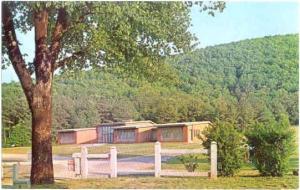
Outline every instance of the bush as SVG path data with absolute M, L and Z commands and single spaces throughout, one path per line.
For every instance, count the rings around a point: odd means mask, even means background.
M 218 174 L 222 176 L 232 176 L 241 168 L 244 158 L 245 153 L 244 142 L 245 141 L 242 134 L 237 131 L 232 123 L 226 122 L 222 122 L 218 121 L 215 126 L 204 131 L 203 146 L 209 149 L 211 141 L 217 142 Z
M 254 164 L 259 171 L 263 176 L 283 176 L 288 169 L 288 162 L 289 158 L 293 152 L 295 147 L 294 140 L 294 133 L 287 122 L 280 122 L 278 123 L 272 123 L 267 126 L 266 124 L 256 124 L 252 130 L 247 133 L 248 143 L 250 147 L 250 153 L 251 159 Z
M 198 156 L 193 154 L 189 154 L 187 155 L 183 155 L 178 158 L 184 165 L 188 172 L 194 172 L 199 166 L 199 164 L 200 160 Z
M 27 124 L 22 123 L 18 123 L 20 124 L 14 125 L 10 135 L 7 139 L 5 147 L 6 146 L 18 146 L 16 147 L 22 146 L 26 146 L 31 145 L 31 132 L 30 128 L 25 125 Z

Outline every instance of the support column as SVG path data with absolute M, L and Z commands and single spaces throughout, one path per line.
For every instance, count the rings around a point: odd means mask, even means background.
M 160 142 L 157 141 L 155 144 L 155 177 L 160 177 L 161 169 L 161 146 Z
M 217 178 L 217 143 L 213 141 L 212 143 L 211 141 L 210 153 L 211 165 L 210 178 L 215 179 L 213 178 Z
M 88 152 L 87 147 L 83 146 L 81 148 L 81 163 L 80 161 L 81 169 L 81 177 L 83 178 L 87 178 L 88 172 L 88 162 L 87 158 Z
M 116 147 L 111 147 L 110 150 L 110 167 L 111 171 L 110 176 L 112 178 L 116 178 L 117 176 L 117 151 Z

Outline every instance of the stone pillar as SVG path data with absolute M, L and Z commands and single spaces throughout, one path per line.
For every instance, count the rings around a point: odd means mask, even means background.
M 110 150 L 110 171 L 111 169 L 110 177 L 112 178 L 116 178 L 117 176 L 117 151 L 116 147 L 111 147 Z
M 213 141 L 212 143 L 211 141 L 210 153 L 211 165 L 210 178 L 215 179 L 213 178 L 217 178 L 217 143 Z
M 81 177 L 83 178 L 87 178 L 88 172 L 88 158 L 87 160 L 88 152 L 87 147 L 83 146 L 81 148 L 81 159 L 80 163 L 81 167 Z
M 161 169 L 161 146 L 160 142 L 157 141 L 155 144 L 155 177 L 160 177 Z

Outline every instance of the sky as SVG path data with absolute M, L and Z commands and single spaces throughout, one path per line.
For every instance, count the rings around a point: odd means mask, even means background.
M 189 30 L 196 35 L 200 43 L 198 47 L 202 48 L 204 47 L 227 43 L 235 41 L 273 35 L 299 33 L 299 5 L 296 1 L 292 2 L 279 2 L 275 1 L 263 2 L 254 1 L 252 2 L 227 2 L 226 7 L 222 13 L 218 13 L 213 17 L 204 12 L 201 13 L 196 7 L 191 10 L 192 27 Z M 24 35 L 17 32 L 17 36 L 22 45 L 20 48 L 22 53 L 25 53 L 29 55 L 24 59 L 27 61 L 32 61 L 34 56 L 35 47 L 34 46 L 34 32 L 30 32 Z M 2 82 L 19 81 L 12 67 L 7 68 L 9 69 L 2 70 Z

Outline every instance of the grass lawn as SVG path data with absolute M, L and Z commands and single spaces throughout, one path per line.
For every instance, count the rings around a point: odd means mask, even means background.
M 171 188 L 172 189 L 184 189 L 188 188 L 192 189 L 209 188 L 235 189 L 248 188 L 278 189 L 280 188 L 297 189 L 298 185 L 297 178 L 296 176 L 287 176 L 282 178 L 274 177 L 236 177 L 226 178 L 220 177 L 215 180 L 208 179 L 204 177 L 188 177 L 182 178 L 178 177 L 168 178 L 164 177 L 160 178 L 148 177 L 120 177 L 116 179 L 105 179 L 75 180 L 57 180 L 55 185 L 41 186 L 35 186 L 31 188 L 56 188 L 63 189 L 61 188 L 81 189 L 85 188 L 94 189 L 124 188 L 129 189 L 137 188 L 142 189 L 148 188 L 163 189 Z
M 89 153 L 108 153 L 111 146 L 116 146 L 118 151 L 118 157 L 127 157 L 145 155 L 154 155 L 154 144 L 156 143 L 141 143 L 137 144 L 104 144 L 103 146 L 89 147 L 88 150 Z M 73 152 L 74 153 L 76 152 L 80 152 L 80 145 L 53 145 L 53 154 L 65 156 L 71 156 Z M 203 147 L 199 144 L 193 144 L 181 143 L 177 142 L 179 143 L 162 143 L 162 148 L 175 148 L 188 149 L 201 148 Z M 15 147 L 13 148 L 2 148 L 2 153 L 5 154 L 5 153 L 10 154 L 25 154 L 31 151 L 31 147 Z

